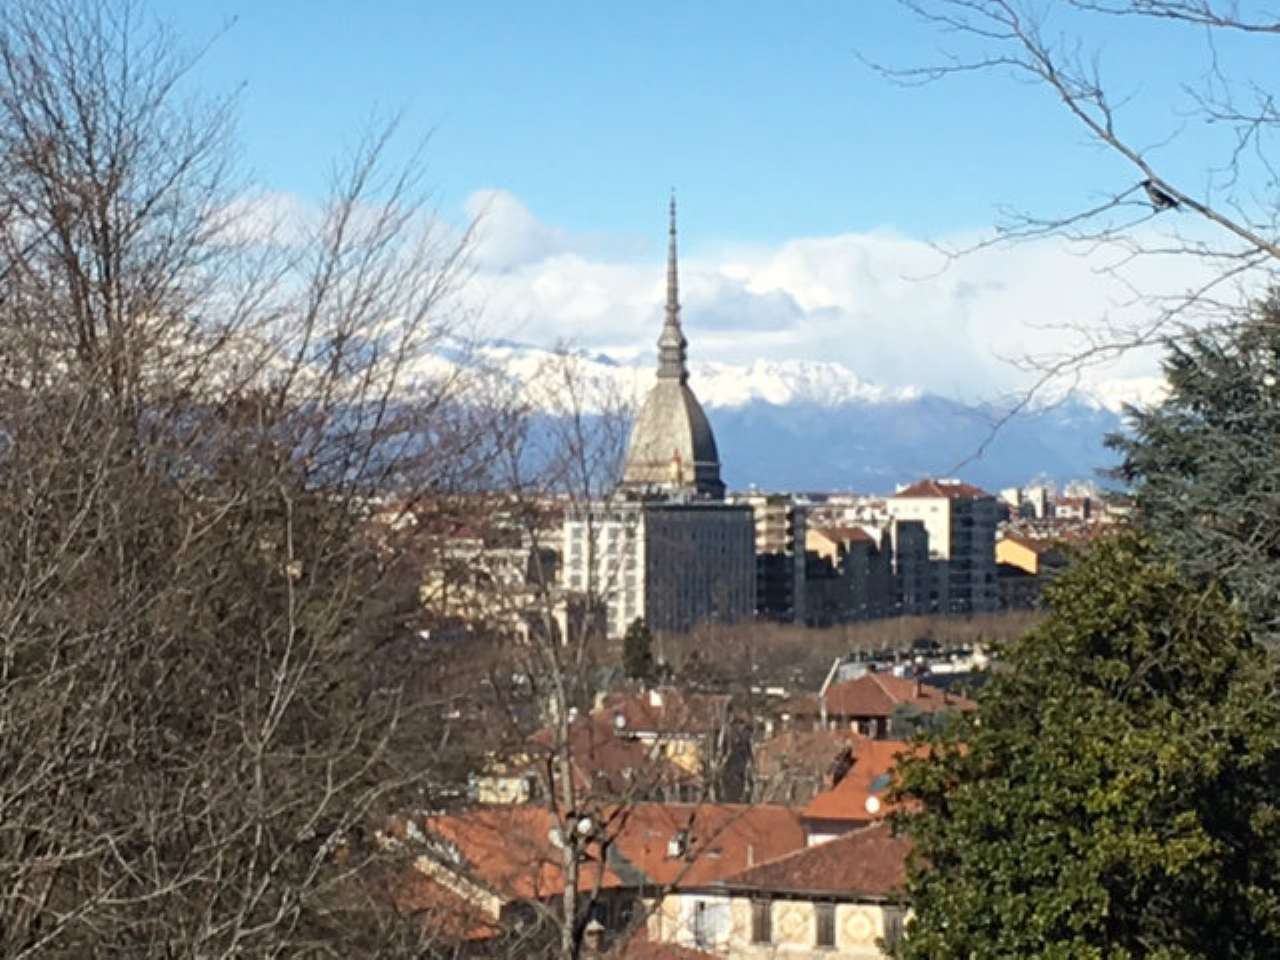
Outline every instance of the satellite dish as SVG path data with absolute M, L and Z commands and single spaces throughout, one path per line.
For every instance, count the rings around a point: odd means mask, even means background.
M 627 724 L 626 718 L 623 714 L 619 713 L 614 716 L 613 723 L 614 726 L 617 731 L 621 731 L 625 729 Z
M 875 815 L 879 813 L 881 809 L 881 802 L 877 796 L 869 796 L 865 802 L 865 808 L 868 814 Z
M 552 826 L 548 831 L 547 837 L 552 846 L 558 849 L 563 849 L 564 845 L 562 834 L 558 826 Z
M 576 829 L 580 836 L 587 836 L 594 830 L 594 822 L 590 816 L 581 816 L 576 823 Z

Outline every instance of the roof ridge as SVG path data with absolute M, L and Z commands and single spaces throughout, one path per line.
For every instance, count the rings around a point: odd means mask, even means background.
M 809 844 L 772 858 L 764 860 L 745 868 L 737 873 L 724 878 L 718 883 L 730 884 L 737 878 L 745 874 L 767 866 L 773 866 L 819 850 L 829 844 L 848 840 L 874 830 L 891 828 L 889 822 L 884 820 L 879 820 L 850 830 L 831 840 L 816 844 Z

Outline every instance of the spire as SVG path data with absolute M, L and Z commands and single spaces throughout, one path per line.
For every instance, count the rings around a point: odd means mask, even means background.
M 673 188 L 670 205 L 669 243 L 667 273 L 667 296 L 663 329 L 658 341 L 659 354 L 658 379 L 677 379 L 682 383 L 686 382 L 688 376 L 686 364 L 687 343 L 682 332 L 679 319 L 676 214 L 675 192 Z
M 678 315 L 679 309 L 678 292 L 676 205 L 675 192 L 673 187 L 670 201 L 669 216 L 669 241 L 667 271 L 667 292 L 666 311 L 667 323 L 673 323 L 678 326 Z

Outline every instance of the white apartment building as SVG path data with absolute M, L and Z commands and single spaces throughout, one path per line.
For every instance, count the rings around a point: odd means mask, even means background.
M 995 497 L 978 488 L 957 480 L 923 480 L 899 490 L 886 504 L 894 519 L 904 521 L 919 520 L 926 529 L 931 560 L 937 561 L 934 588 L 938 612 L 963 613 L 991 612 L 999 608 L 999 595 L 994 547 L 999 510 Z
M 682 632 L 704 622 L 733 623 L 754 616 L 756 591 L 755 530 L 751 508 L 710 501 L 631 501 L 620 499 L 593 504 L 568 514 L 564 528 L 564 586 L 567 592 L 594 598 L 605 608 L 607 635 L 620 638 L 634 620 L 641 617 L 652 630 Z

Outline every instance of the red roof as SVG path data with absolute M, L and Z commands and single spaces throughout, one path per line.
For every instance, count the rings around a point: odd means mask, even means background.
M 650 733 L 688 735 L 698 735 L 717 732 L 725 723 L 731 702 L 731 696 L 720 694 L 686 693 L 674 687 L 662 687 L 636 693 L 612 693 L 604 698 L 600 708 L 592 711 L 593 716 L 604 718 L 612 725 L 620 715 L 624 722 L 622 731 L 629 734 Z
M 853 767 L 834 787 L 817 795 L 804 810 L 805 820 L 872 821 L 883 817 L 888 807 L 884 799 L 888 786 L 888 778 L 900 757 L 922 749 L 902 741 L 866 740 L 854 747 Z M 880 809 L 873 812 L 867 809 L 867 800 L 874 795 L 880 803 Z
M 798 811 L 776 805 L 638 803 L 601 812 L 613 837 L 610 853 L 603 865 L 595 857 L 582 864 L 578 882 L 583 891 L 592 889 L 598 879 L 602 889 L 643 886 L 706 884 L 740 871 L 755 861 L 772 858 L 805 845 L 806 836 Z M 482 807 L 458 814 L 429 817 L 421 822 L 434 860 L 506 900 L 546 899 L 563 891 L 562 851 L 553 841 L 554 818 L 548 809 L 532 805 Z M 685 853 L 674 855 L 669 844 L 680 831 L 687 831 Z M 405 837 L 403 826 L 395 832 Z
M 725 881 L 727 886 L 752 888 L 767 892 L 814 893 L 882 898 L 901 893 L 905 882 L 905 863 L 911 844 L 905 837 L 895 837 L 888 824 L 881 823 L 868 826 L 827 842 L 811 846 L 749 869 Z
M 713 960 L 715 955 L 698 950 L 669 943 L 650 941 L 645 925 L 640 925 L 634 934 L 607 955 L 612 960 Z
M 932 479 L 922 479 L 892 495 L 896 498 L 930 498 L 963 499 L 990 498 L 990 494 L 978 487 L 958 481 L 940 481 Z
M 418 922 L 424 930 L 456 940 L 487 940 L 501 933 L 498 923 L 484 914 L 480 907 L 417 871 L 404 871 L 388 882 L 388 891 L 397 912 Z
M 971 700 L 925 683 L 919 683 L 919 693 L 915 678 L 898 677 L 888 673 L 871 671 L 859 677 L 831 685 L 824 696 L 810 694 L 797 697 L 781 705 L 781 711 L 800 716 L 820 716 L 821 701 L 825 700 L 827 716 L 831 718 L 890 718 L 895 708 L 901 705 L 910 705 L 925 713 L 933 713 L 948 710 L 972 711 L 977 705 Z
M 927 714 L 952 709 L 967 711 L 976 709 L 976 705 L 969 700 L 923 682 L 918 685 L 914 678 L 899 677 L 880 672 L 869 672 L 860 677 L 834 684 L 827 691 L 824 697 L 828 716 L 868 718 L 882 717 L 889 718 L 897 706 L 908 704 Z
M 819 729 L 815 730 L 789 730 L 766 740 L 752 750 L 753 760 L 758 776 L 764 779 L 799 771 L 825 773 L 842 749 L 855 746 L 867 738 L 858 732 L 848 729 Z
M 462 814 L 427 817 L 422 823 L 433 859 L 483 887 L 504 900 L 541 899 L 561 893 L 564 888 L 562 852 L 553 839 L 552 829 L 556 822 L 549 810 L 538 805 L 480 807 Z M 591 890 L 599 877 L 601 888 L 622 887 L 622 879 L 606 864 L 602 866 L 596 858 L 582 863 L 577 884 L 584 891 Z
M 574 781 L 582 795 L 643 796 L 645 792 L 665 785 L 696 784 L 699 778 L 658 753 L 653 747 L 638 740 L 619 735 L 606 715 L 595 714 L 571 724 L 569 735 Z M 554 734 L 551 728 L 545 728 L 530 737 L 530 744 L 538 750 L 525 766 L 526 770 L 546 771 L 546 760 L 553 750 Z
M 630 864 L 644 874 L 650 885 L 692 885 L 718 880 L 743 869 L 752 863 L 778 856 L 805 845 L 806 836 L 798 811 L 784 806 L 771 804 L 669 804 L 643 803 L 634 805 L 627 811 L 625 823 L 614 843 L 615 850 Z M 689 846 L 686 856 L 671 856 L 668 843 L 681 830 L 688 830 Z

